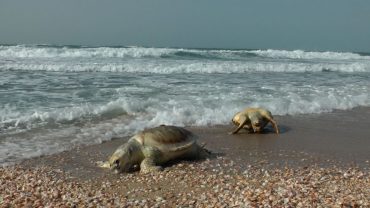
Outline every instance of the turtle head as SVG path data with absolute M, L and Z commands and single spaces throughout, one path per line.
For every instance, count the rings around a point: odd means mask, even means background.
M 234 125 L 238 125 L 238 124 L 234 119 L 234 118 L 231 120 Z
M 132 160 L 131 162 L 132 156 L 132 148 L 131 148 L 126 144 L 121 146 L 113 153 L 109 160 L 110 169 L 114 171 L 116 173 L 124 172 L 128 172 L 130 169 L 132 165 Z
M 252 127 L 255 133 L 260 133 L 262 130 L 263 129 L 260 121 L 258 120 L 254 120 L 250 123 L 252 123 Z

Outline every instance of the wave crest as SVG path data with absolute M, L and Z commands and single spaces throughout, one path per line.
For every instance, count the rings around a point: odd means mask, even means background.
M 163 63 L 159 62 L 150 62 L 116 63 L 49 63 L 45 62 L 41 63 L 23 63 L 19 62 L 3 63 L 0 66 L 0 71 L 42 71 L 65 72 L 110 72 L 133 73 L 146 73 L 161 74 L 184 73 L 197 73 L 201 74 L 220 73 L 226 74 L 235 73 L 262 72 L 277 72 L 288 73 L 293 72 L 297 73 L 312 72 L 342 72 L 346 73 L 363 72 L 370 72 L 370 63 L 360 63 L 356 62 L 350 63 L 301 63 L 279 62 L 269 62 L 265 63 L 261 62 L 242 62 L 238 61 L 228 62 L 217 61 L 211 62 L 190 62 L 176 61 L 174 62 L 167 62 Z
M 351 60 L 370 60 L 370 56 L 364 54 L 345 52 L 308 52 L 300 50 L 286 51 L 288 50 L 275 50 L 271 49 L 265 50 L 236 50 L 214 49 L 194 49 L 172 48 L 156 48 L 134 47 L 66 47 L 38 46 L 17 45 L 13 46 L 0 46 L 0 57 L 7 58 L 165 58 L 216 59 L 225 59 L 236 60 L 254 58 L 252 57 L 287 59 L 308 59 Z

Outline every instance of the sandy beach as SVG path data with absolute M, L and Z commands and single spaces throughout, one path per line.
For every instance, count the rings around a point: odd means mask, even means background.
M 370 201 L 370 108 L 359 108 L 350 110 L 319 114 L 292 116 L 275 116 L 281 131 L 280 135 L 275 134 L 270 126 L 263 134 L 248 134 L 242 130 L 236 135 L 228 135 L 233 126 L 185 127 L 200 136 L 199 143 L 206 143 L 206 148 L 213 152 L 212 156 L 206 160 L 190 161 L 178 161 L 168 165 L 163 172 L 143 175 L 138 172 L 117 174 L 96 167 L 95 162 L 106 160 L 113 151 L 129 138 L 118 138 L 102 144 L 81 147 L 53 155 L 30 159 L 14 166 L 0 169 L 0 207 L 18 207 L 22 206 L 37 207 L 195 207 L 326 207 L 370 207 Z
M 370 23 L 370 1 L 196 1 L 102 1 L 6 1 L 0 1 L 0 208 L 163 208 L 312 208 L 370 208 Z

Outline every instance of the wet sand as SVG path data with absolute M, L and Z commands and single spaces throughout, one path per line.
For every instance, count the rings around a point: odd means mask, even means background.
M 227 135 L 226 132 L 230 132 L 233 126 L 221 126 L 206 128 L 192 128 L 208 145 L 209 149 L 224 153 L 229 157 L 243 164 L 249 164 L 264 159 L 266 164 L 276 167 L 289 166 L 303 166 L 316 164 L 320 166 L 330 166 L 334 165 L 351 166 L 356 166 L 368 168 L 370 164 L 370 108 L 357 108 L 350 111 L 336 111 L 331 113 L 294 116 L 275 116 L 281 131 L 280 135 L 275 135 L 270 125 L 265 134 L 250 134 L 242 130 L 237 135 Z
M 275 116 L 281 132 L 278 136 L 274 133 L 272 127 L 269 125 L 263 134 L 250 134 L 243 130 L 234 135 L 227 134 L 235 127 L 231 125 L 222 126 L 200 127 L 185 127 L 199 136 L 199 143 L 206 143 L 206 148 L 212 151 L 215 156 L 223 156 L 236 162 L 244 168 L 250 165 L 263 164 L 267 167 L 302 167 L 310 165 L 317 165 L 321 167 L 334 166 L 355 167 L 370 168 L 370 108 L 358 108 L 348 111 L 336 111 L 331 113 L 294 116 Z M 71 171 L 73 174 L 81 173 L 85 179 L 88 176 L 94 177 L 101 171 L 95 167 L 95 162 L 106 160 L 118 146 L 128 140 L 128 137 L 124 138 L 117 138 L 111 141 L 100 144 L 83 147 L 53 155 L 47 156 L 26 161 L 22 164 L 26 166 L 49 165 L 64 170 Z M 75 173 L 74 168 L 80 169 Z
M 257 206 L 268 204 L 272 206 L 291 206 L 302 207 L 320 205 L 346 206 L 370 205 L 370 178 L 369 174 L 370 160 L 370 108 L 357 108 L 347 111 L 336 111 L 331 113 L 294 116 L 275 116 L 281 131 L 281 135 L 276 135 L 270 126 L 263 134 L 249 134 L 242 130 L 236 135 L 227 134 L 235 127 L 230 125 L 206 127 L 186 127 L 200 137 L 199 143 L 205 142 L 207 148 L 213 152 L 212 157 L 201 161 L 179 161 L 168 165 L 163 172 L 143 175 L 138 172 L 117 175 L 95 166 L 95 162 L 106 160 L 114 150 L 129 138 L 120 138 L 101 144 L 83 147 L 53 155 L 30 159 L 14 167 L 1 169 L 3 175 L 0 181 L 0 193 L 13 185 L 16 190 L 30 183 L 30 179 L 24 180 L 18 175 L 28 175 L 32 178 L 43 175 L 49 182 L 41 183 L 48 187 L 51 180 L 59 189 L 44 189 L 50 194 L 45 197 L 35 198 L 34 188 L 30 188 L 30 196 L 24 195 L 19 204 L 31 203 L 35 207 L 35 199 L 41 199 L 37 202 L 43 205 L 61 206 L 65 205 L 122 207 L 127 206 L 158 207 L 188 206 L 202 207 Z M 3 205 L 11 200 L 18 199 L 21 195 L 10 194 L 0 196 Z M 68 192 L 77 192 L 73 195 L 68 195 Z M 30 187 L 38 186 L 31 183 Z

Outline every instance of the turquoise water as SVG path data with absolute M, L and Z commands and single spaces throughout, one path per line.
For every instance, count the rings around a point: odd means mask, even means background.
M 328 112 L 337 109 L 349 109 L 359 106 L 370 106 L 370 54 L 327 52 L 285 51 L 277 50 L 219 50 L 129 47 L 102 47 L 98 48 L 62 46 L 18 46 L 0 46 L 0 164 L 6 164 L 27 158 L 45 154 L 50 154 L 72 148 L 76 145 L 98 143 L 116 136 L 130 135 L 144 128 L 163 124 L 203 126 L 205 125 L 228 124 L 234 113 L 248 106 L 260 106 L 268 108 L 274 115 L 290 115 Z

